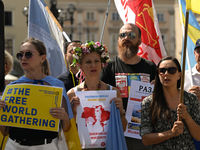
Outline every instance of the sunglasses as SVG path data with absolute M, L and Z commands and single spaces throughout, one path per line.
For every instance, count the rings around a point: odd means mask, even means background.
M 175 74 L 177 72 L 178 68 L 174 67 L 171 67 L 167 68 L 158 68 L 158 72 L 161 76 L 162 75 L 166 73 L 166 71 L 170 74 Z
M 119 36 L 121 39 L 125 38 L 127 35 L 130 39 L 134 39 L 136 36 L 136 34 L 134 33 L 120 33 Z
M 34 53 L 28 51 L 25 53 L 21 53 L 21 52 L 16 54 L 17 59 L 20 60 L 22 59 L 25 54 L 25 58 L 30 59 Z

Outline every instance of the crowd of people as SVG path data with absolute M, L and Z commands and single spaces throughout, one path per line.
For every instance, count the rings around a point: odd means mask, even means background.
M 121 27 L 119 31 L 118 46 L 117 44 L 118 55 L 111 60 L 109 58 L 107 47 L 98 42 L 89 41 L 83 44 L 79 41 L 74 41 L 65 43 L 65 57 L 68 70 L 56 78 L 51 76 L 48 61 L 46 58 L 47 53 L 44 44 L 40 41 L 34 38 L 28 38 L 21 44 L 19 53 L 16 56 L 26 74 L 16 81 L 4 84 L 12 85 L 17 83 L 36 84 L 44 86 L 55 86 L 63 88 L 62 98 L 63 98 L 61 107 L 52 107 L 49 112 L 54 118 L 60 119 L 60 125 L 66 133 L 71 127 L 67 104 L 69 100 L 75 120 L 77 121 L 77 108 L 83 100 L 77 96 L 77 92 L 84 91 L 112 90 L 117 92 L 116 97 L 109 102 L 115 101 L 115 106 L 119 113 L 120 123 L 124 132 L 127 126 L 126 112 L 128 105 L 128 100 L 130 91 L 128 86 L 124 86 L 123 91 L 121 88 L 121 81 L 125 82 L 125 85 L 131 85 L 131 80 L 127 80 L 130 74 L 134 76 L 134 80 L 154 84 L 153 94 L 142 100 L 141 107 L 141 118 L 140 135 L 143 140 L 127 137 L 125 137 L 127 148 L 129 150 L 147 150 L 152 149 L 157 150 L 168 149 L 173 150 L 177 149 L 194 150 L 199 148 L 197 141 L 200 141 L 200 72 L 200 38 L 196 43 L 194 50 L 194 54 L 197 62 L 191 73 L 186 72 L 185 83 L 185 87 L 183 103 L 180 103 L 180 98 L 181 68 L 180 64 L 176 58 L 168 56 L 161 59 L 157 66 L 154 62 L 145 59 L 137 55 L 140 45 L 142 41 L 140 28 L 130 22 Z M 22 150 L 34 148 L 39 149 L 57 150 L 58 136 L 58 132 L 46 131 L 36 129 L 32 129 L 4 126 L 0 126 L 1 134 L 5 135 L 10 135 L 6 143 L 5 150 Z M 8 59 L 5 52 L 5 75 L 9 72 L 12 67 L 12 58 Z M 6 107 L 7 103 L 1 99 L 0 102 L 0 109 Z M 190 84 L 190 73 L 194 84 Z M 102 107 L 97 106 L 100 112 Z

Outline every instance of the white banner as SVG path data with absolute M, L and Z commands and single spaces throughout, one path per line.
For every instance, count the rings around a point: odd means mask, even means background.
M 80 106 L 77 107 L 77 120 L 79 137 L 81 142 L 82 148 L 104 148 L 106 145 L 107 130 L 108 128 L 110 113 L 110 106 L 111 108 L 110 100 L 111 100 L 116 97 L 116 90 L 108 90 L 106 91 L 80 91 L 76 93 L 76 96 L 79 97 L 80 101 Z

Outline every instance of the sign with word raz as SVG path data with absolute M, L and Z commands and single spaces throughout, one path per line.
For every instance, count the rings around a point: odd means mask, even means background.
M 141 121 L 141 103 L 143 99 L 153 93 L 154 85 L 152 85 L 149 83 L 147 83 L 139 81 L 132 80 L 131 85 L 130 93 L 129 97 L 128 102 L 126 113 L 126 118 L 128 122 L 128 124 L 125 132 L 124 133 L 125 136 L 134 138 L 138 139 L 142 139 L 141 138 L 139 134 Z
M 107 90 L 103 91 L 104 90 L 100 91 L 78 91 L 77 90 L 76 95 L 80 100 L 80 104 L 77 108 L 77 120 L 79 137 L 80 139 L 82 148 L 105 148 L 106 146 L 106 140 L 109 121 L 110 115 L 110 110 L 111 106 L 110 101 L 114 98 L 116 97 L 116 90 Z
M 53 131 L 57 132 L 59 128 L 59 119 L 53 117 L 50 113 L 50 108 L 55 107 L 61 107 L 62 97 L 62 88 L 55 87 L 51 86 L 45 86 L 29 84 L 15 84 L 11 85 L 7 85 L 3 95 L 2 98 L 7 104 L 4 108 L 0 109 L 0 125 L 16 127 L 27 128 L 42 130 Z

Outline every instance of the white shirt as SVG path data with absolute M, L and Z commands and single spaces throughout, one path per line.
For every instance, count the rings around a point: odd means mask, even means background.
M 197 63 L 192 69 L 191 72 L 193 83 L 195 85 L 200 86 L 200 72 L 197 71 L 196 67 Z M 192 84 L 191 86 L 191 82 L 189 70 L 187 70 L 185 71 L 185 75 L 184 90 L 187 91 L 188 91 L 190 87 L 194 86 Z

